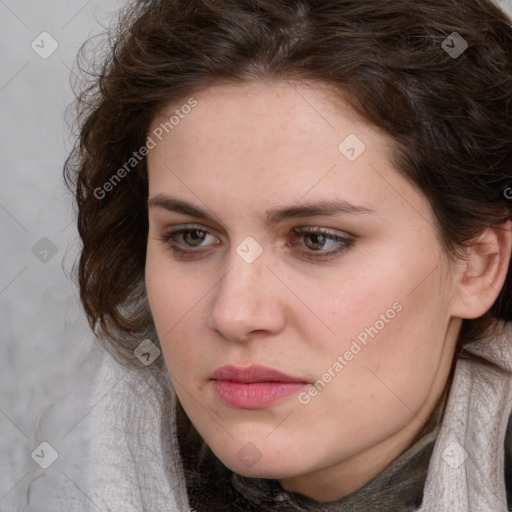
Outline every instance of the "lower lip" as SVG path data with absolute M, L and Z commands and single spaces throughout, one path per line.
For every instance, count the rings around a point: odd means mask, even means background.
M 251 383 L 244 383 L 222 380 L 214 380 L 213 383 L 214 388 L 221 400 L 232 407 L 248 409 L 259 409 L 267 407 L 277 402 L 283 398 L 298 392 L 308 384 L 302 382 L 273 382 Z

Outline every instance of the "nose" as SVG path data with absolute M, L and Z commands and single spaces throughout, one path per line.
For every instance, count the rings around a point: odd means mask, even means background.
M 240 342 L 249 340 L 255 336 L 264 334 L 269 335 L 278 333 L 284 328 L 286 321 L 286 315 L 283 300 L 285 296 L 282 288 L 282 284 L 270 270 L 263 255 L 253 262 L 248 264 L 234 252 L 231 268 L 213 290 L 213 300 L 207 323 L 210 328 L 215 330 L 226 339 Z

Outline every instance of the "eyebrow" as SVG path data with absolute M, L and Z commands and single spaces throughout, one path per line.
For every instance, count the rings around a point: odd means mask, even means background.
M 316 216 L 331 216 L 347 214 L 370 214 L 374 215 L 378 212 L 371 208 L 361 205 L 356 205 L 342 199 L 333 199 L 331 200 L 325 200 L 312 203 L 308 202 L 286 207 L 273 208 L 266 211 L 267 218 L 265 224 L 269 227 L 276 225 L 290 219 L 295 219 Z M 187 202 L 173 198 L 169 196 L 158 194 L 148 200 L 148 208 L 162 208 L 169 211 L 183 214 L 202 219 L 211 221 L 215 220 L 209 213 Z

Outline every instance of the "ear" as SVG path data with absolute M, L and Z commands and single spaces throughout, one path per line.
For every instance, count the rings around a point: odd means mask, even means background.
M 508 221 L 500 225 L 486 228 L 474 241 L 467 251 L 467 258 L 459 264 L 460 271 L 456 285 L 456 290 L 452 310 L 452 315 L 464 319 L 474 319 L 482 316 L 490 309 L 500 293 L 506 279 L 512 252 L 512 221 Z

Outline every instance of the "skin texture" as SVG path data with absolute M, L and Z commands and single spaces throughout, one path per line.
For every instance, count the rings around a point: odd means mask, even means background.
M 168 195 L 207 211 L 212 218 L 207 220 L 150 205 L 146 271 L 147 291 L 164 358 L 181 403 L 200 434 L 226 466 L 242 475 L 278 479 L 284 488 L 324 502 L 337 499 L 363 486 L 411 444 L 436 406 L 447 381 L 462 320 L 482 315 L 496 297 L 504 279 L 510 250 L 510 227 L 485 233 L 466 262 L 448 260 L 439 243 L 431 210 L 424 196 L 394 170 L 389 160 L 393 140 L 358 118 L 316 85 L 280 81 L 214 86 L 195 95 L 198 106 L 156 144 L 148 156 L 150 202 L 158 195 Z M 309 389 L 331 368 L 329 383 L 305 404 L 294 394 L 269 407 L 255 411 L 227 406 L 215 393 L 210 378 L 214 369 L 226 364 L 241 366 L 263 364 L 310 383 Z M 265 224 L 268 209 L 337 198 L 372 209 L 376 212 L 291 218 L 270 227 Z M 332 368 L 361 332 L 373 325 L 398 303 L 401 308 L 353 358 L 338 373 Z M 344 246 L 333 240 L 320 241 L 310 234 L 294 235 L 294 228 L 320 228 L 354 241 L 338 255 L 314 259 L 307 258 Z M 366 150 L 352 163 L 338 146 L 351 133 L 365 143 Z M 247 263 L 237 252 L 237 247 L 250 235 L 264 251 L 253 263 Z M 193 232 L 164 242 L 164 232 L 187 228 Z M 151 130 L 175 112 L 175 104 L 155 118 Z M 168 248 L 171 244 L 190 251 L 193 256 L 185 260 Z M 253 453 L 252 464 L 239 454 Z

